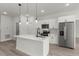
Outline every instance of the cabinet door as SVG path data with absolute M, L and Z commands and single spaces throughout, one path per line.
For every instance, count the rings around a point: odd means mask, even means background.
M 67 31 L 66 37 L 67 41 L 66 39 L 66 46 L 70 48 L 74 48 L 74 43 L 75 45 L 74 40 L 74 22 L 67 22 L 67 29 L 66 33 Z

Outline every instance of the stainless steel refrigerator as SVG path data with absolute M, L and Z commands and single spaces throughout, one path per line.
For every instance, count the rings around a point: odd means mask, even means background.
M 59 46 L 69 48 L 74 48 L 74 22 L 61 22 L 63 23 L 59 23 Z

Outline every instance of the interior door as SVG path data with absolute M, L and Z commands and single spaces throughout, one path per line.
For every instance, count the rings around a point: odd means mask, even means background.
M 67 33 L 66 36 L 66 46 L 70 48 L 74 48 L 74 22 L 67 22 L 67 26 L 66 33 Z

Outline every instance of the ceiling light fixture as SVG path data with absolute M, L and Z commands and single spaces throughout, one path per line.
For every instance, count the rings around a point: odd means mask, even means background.
M 20 3 L 18 4 L 19 8 L 19 24 L 21 24 L 21 4 Z
M 42 13 L 46 12 L 44 11 L 46 10 L 41 10 Z
M 66 6 L 69 6 L 71 4 L 67 3 L 66 2 Z
M 3 14 L 6 15 L 8 13 L 4 11 Z

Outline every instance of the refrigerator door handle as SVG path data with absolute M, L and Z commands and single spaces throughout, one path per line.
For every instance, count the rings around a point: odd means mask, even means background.
M 64 40 L 66 40 L 66 25 L 65 23 L 64 30 Z

